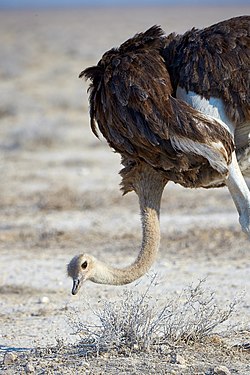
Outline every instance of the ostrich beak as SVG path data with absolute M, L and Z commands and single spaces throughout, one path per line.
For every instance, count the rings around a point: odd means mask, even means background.
M 81 286 L 81 281 L 78 277 L 77 279 L 73 279 L 72 295 L 76 295 L 78 292 Z

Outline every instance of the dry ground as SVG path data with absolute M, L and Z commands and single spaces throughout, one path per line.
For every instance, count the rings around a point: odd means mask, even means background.
M 167 33 L 173 31 L 182 32 L 193 26 L 201 27 L 237 15 L 249 13 L 250 7 L 192 8 L 90 9 L 85 10 L 0 12 L 0 42 L 1 48 L 0 71 L 0 162 L 1 184 L 0 209 L 0 249 L 1 261 L 0 284 L 0 372 L 4 374 L 18 374 L 28 372 L 27 362 L 32 365 L 36 374 L 203 374 L 212 375 L 216 366 L 225 364 L 233 374 L 246 375 L 250 373 L 249 352 L 236 350 L 231 346 L 247 343 L 250 339 L 250 281 L 249 276 L 250 266 L 249 243 L 240 229 L 235 208 L 226 189 L 210 190 L 187 190 L 171 184 L 167 187 L 163 199 L 161 220 L 162 238 L 160 253 L 153 271 L 158 274 L 157 298 L 179 292 L 189 284 L 205 278 L 207 287 L 215 291 L 219 305 L 243 296 L 229 324 L 235 328 L 224 327 L 224 331 L 219 338 L 214 337 L 193 345 L 182 345 L 177 348 L 168 348 L 168 353 L 140 353 L 133 351 L 128 354 L 107 353 L 97 358 L 85 357 L 78 346 L 74 346 L 78 339 L 72 332 L 69 317 L 76 316 L 91 322 L 94 318 L 90 308 L 102 306 L 103 300 L 118 299 L 123 288 L 86 284 L 77 298 L 70 295 L 71 282 L 66 277 L 66 264 L 74 254 L 87 251 L 113 264 L 121 265 L 131 263 L 139 249 L 140 229 L 137 201 L 134 193 L 122 198 L 119 189 L 119 156 L 111 152 L 106 143 L 95 138 L 89 128 L 86 85 L 77 78 L 82 69 L 97 62 L 103 52 L 153 24 L 160 24 Z M 184 359 L 182 364 L 168 360 L 171 350 L 180 353 Z M 8 365 L 2 362 L 6 352 L 16 353 L 18 358 Z M 146 276 L 138 286 L 132 285 L 125 288 L 139 288 L 150 280 Z

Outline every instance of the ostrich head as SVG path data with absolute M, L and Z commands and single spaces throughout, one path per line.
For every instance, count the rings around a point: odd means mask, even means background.
M 67 275 L 73 279 L 72 295 L 76 295 L 80 288 L 83 282 L 84 282 L 89 279 L 93 279 L 94 269 L 94 259 L 93 257 L 86 254 L 82 254 L 74 256 L 67 267 Z

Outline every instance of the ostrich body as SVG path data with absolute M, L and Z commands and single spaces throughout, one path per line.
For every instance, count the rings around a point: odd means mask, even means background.
M 83 281 L 88 279 L 97 283 L 117 285 L 127 284 L 139 278 L 148 271 L 156 257 L 160 241 L 159 219 L 161 196 L 167 182 L 172 181 L 186 187 L 198 187 L 211 188 L 227 185 L 240 215 L 240 221 L 243 231 L 250 235 L 250 194 L 241 172 L 250 177 L 249 148 L 250 122 L 249 89 L 250 49 L 250 17 L 243 16 L 227 20 L 201 30 L 193 29 L 182 35 L 171 34 L 165 37 L 160 27 L 154 26 L 144 33 L 137 34 L 117 48 L 106 52 L 97 65 L 84 70 L 79 76 L 91 80 L 89 92 L 91 127 L 97 137 L 97 127 L 113 149 L 121 154 L 123 167 L 121 173 L 123 194 L 134 190 L 139 199 L 142 222 L 142 244 L 138 257 L 131 265 L 121 269 L 117 269 L 99 261 L 89 254 L 76 255 L 68 265 L 68 275 L 73 278 L 73 294 L 77 293 Z

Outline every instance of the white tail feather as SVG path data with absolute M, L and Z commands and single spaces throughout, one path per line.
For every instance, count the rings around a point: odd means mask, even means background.
M 183 137 L 171 136 L 170 140 L 173 147 L 176 151 L 181 151 L 188 154 L 189 153 L 200 155 L 207 159 L 211 166 L 219 172 L 219 173 L 224 174 L 228 171 L 227 158 L 227 154 L 225 148 L 221 142 L 211 142 L 210 145 L 197 142 L 187 138 Z

